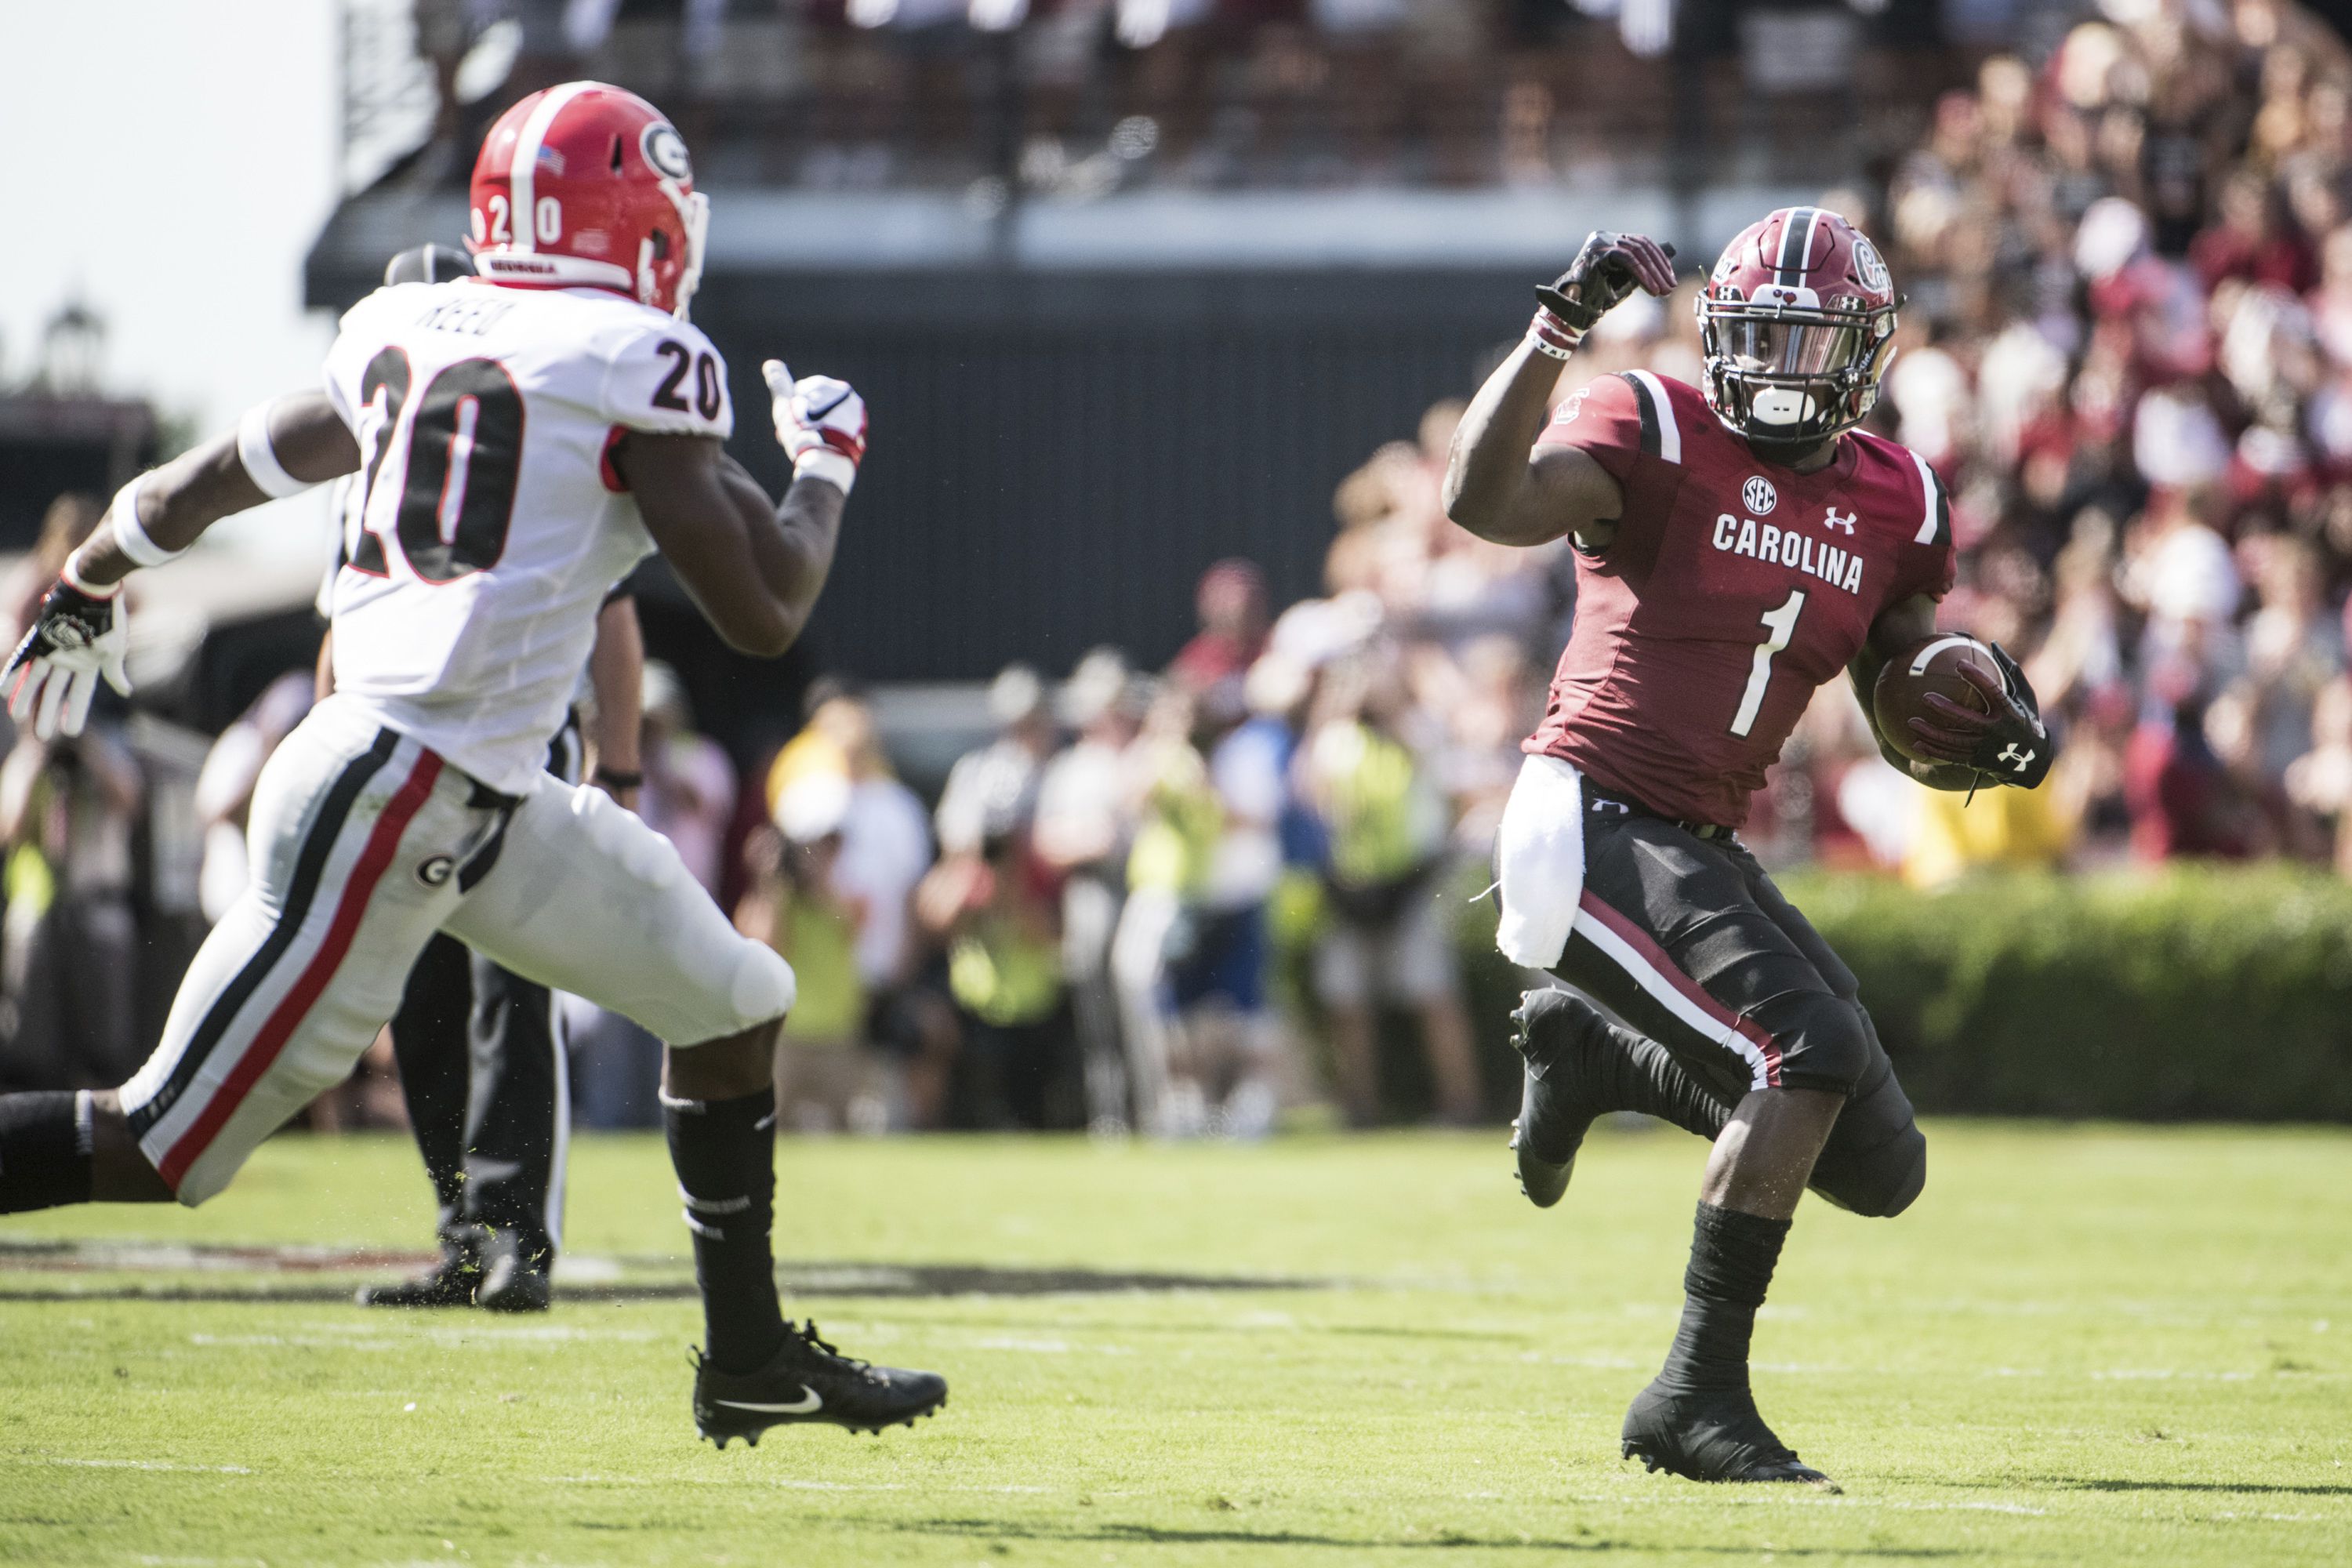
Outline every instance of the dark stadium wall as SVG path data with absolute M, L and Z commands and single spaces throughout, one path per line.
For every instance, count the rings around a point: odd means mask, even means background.
M 1522 277 L 1231 272 L 1192 276 L 1148 274 L 719 279 L 696 300 L 696 318 L 730 358 L 738 408 L 737 455 L 771 485 L 786 471 L 769 431 L 759 361 L 768 353 L 855 382 L 874 407 L 872 440 L 834 579 L 811 633 L 824 662 L 875 679 L 975 679 L 1018 658 L 1059 673 L 1096 644 L 1118 644 L 1144 664 L 1163 662 L 1192 629 L 1192 584 L 1220 556 L 1248 555 L 1263 564 L 1280 604 L 1319 590 L 1335 484 L 1384 440 L 1410 439 L 1431 402 L 1468 392 L 1524 310 Z

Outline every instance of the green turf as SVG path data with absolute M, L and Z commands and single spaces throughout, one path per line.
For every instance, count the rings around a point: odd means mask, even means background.
M 691 1439 L 683 1347 L 699 1330 L 691 1301 L 567 1304 L 542 1321 L 385 1316 L 321 1302 L 0 1301 L 0 1558 L 30 1563 L 1517 1563 L 1597 1561 L 2338 1563 L 2352 1555 L 2352 1137 L 2340 1132 L 2017 1128 L 1938 1124 L 1927 1195 L 1899 1222 L 1864 1221 L 1808 1203 L 1758 1336 L 1759 1399 L 1784 1435 L 1846 1491 L 1708 1489 L 1641 1473 L 1614 1457 L 1617 1420 L 1671 1337 L 1699 1147 L 1665 1131 L 1599 1136 L 1561 1209 L 1539 1215 L 1513 1193 L 1499 1134 L 1291 1140 L 1265 1147 L 1096 1148 L 1074 1141 L 788 1143 L 780 1159 L 788 1258 L 1314 1275 L 1328 1289 L 810 1302 L 847 1350 L 947 1373 L 955 1398 L 940 1419 L 878 1439 L 806 1430 L 720 1454 Z M 0 1240 L 94 1236 L 418 1246 L 427 1219 L 421 1177 L 394 1140 L 272 1143 L 231 1193 L 203 1211 L 95 1210 L 0 1221 Z M 580 1254 L 682 1252 L 671 1179 L 656 1142 L 584 1139 L 575 1145 L 572 1242 Z M 105 1287 L 113 1277 L 6 1271 L 0 1291 Z

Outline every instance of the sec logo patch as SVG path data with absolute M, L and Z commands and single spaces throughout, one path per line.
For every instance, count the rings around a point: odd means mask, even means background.
M 1777 490 L 1769 481 L 1761 475 L 1748 478 L 1742 490 L 1743 503 L 1749 513 L 1759 517 L 1769 513 L 1776 508 L 1778 500 Z

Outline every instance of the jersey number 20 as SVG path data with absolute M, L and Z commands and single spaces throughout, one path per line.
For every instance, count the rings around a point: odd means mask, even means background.
M 385 542 L 387 532 L 419 579 L 434 584 L 447 583 L 494 565 L 503 552 L 519 483 L 524 415 L 521 395 L 502 366 L 489 359 L 467 360 L 445 367 L 412 398 L 410 364 L 404 351 L 393 346 L 379 353 L 364 371 L 361 391 L 370 443 L 359 500 L 362 527 L 350 559 L 355 570 L 389 576 Z M 383 465 L 404 418 L 408 423 L 404 471 L 386 477 Z M 379 479 L 387 478 L 396 489 L 396 502 L 388 531 L 376 504 Z
M 1764 614 L 1760 618 L 1769 636 L 1754 651 L 1749 678 L 1740 704 L 1730 726 L 1730 733 L 1744 738 L 1749 734 L 1757 720 L 1769 683 L 1773 658 L 1792 642 L 1796 626 L 1807 599 L 1803 590 L 1792 590 L 1789 598 L 1777 609 Z

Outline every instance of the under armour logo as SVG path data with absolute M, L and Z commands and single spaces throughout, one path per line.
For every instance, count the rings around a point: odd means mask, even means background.
M 2011 742 L 1999 755 L 1996 761 L 2011 764 L 2013 772 L 2023 773 L 2038 753 L 2030 748 L 2022 750 L 2015 743 Z
M 1841 530 L 1851 535 L 1854 533 L 1859 513 L 1851 513 L 1841 516 L 1833 505 L 1828 507 L 1824 525 L 1826 529 Z

